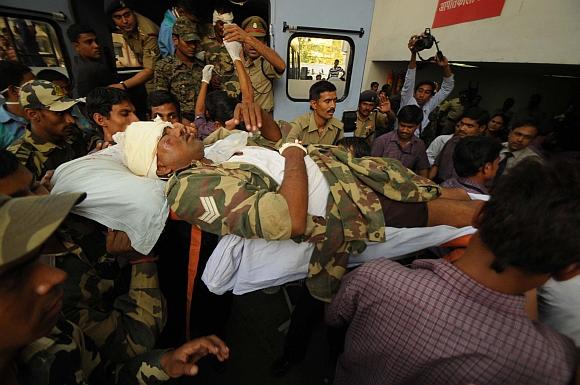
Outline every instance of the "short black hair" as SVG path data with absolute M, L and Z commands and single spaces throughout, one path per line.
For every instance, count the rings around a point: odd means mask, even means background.
M 31 69 L 27 66 L 17 62 L 13 62 L 5 60 L 0 60 L 0 91 L 12 86 L 18 87 L 22 82 L 26 74 L 31 72 Z
M 350 151 L 351 147 L 354 151 L 353 156 L 357 158 L 368 156 L 370 157 L 371 149 L 368 143 L 364 138 L 356 137 L 344 137 L 337 141 L 336 145 L 344 148 Z
M 508 116 L 502 112 L 495 112 L 490 116 L 489 121 L 490 121 L 494 118 L 499 116 L 500 117 L 502 118 L 503 122 L 503 126 L 504 128 L 507 124 L 509 120 Z
M 489 121 L 489 113 L 485 110 L 478 107 L 471 107 L 464 111 L 461 118 L 467 118 L 472 119 L 476 121 L 478 125 L 486 125 Z
M 88 93 L 86 97 L 86 106 L 87 114 L 90 120 L 93 121 L 93 114 L 98 113 L 106 117 L 110 117 L 113 105 L 119 104 L 125 101 L 131 101 L 128 93 L 120 89 L 109 87 L 97 87 Z
M 423 113 L 420 107 L 413 105 L 408 105 L 401 108 L 397 115 L 398 121 L 408 124 L 413 124 L 417 125 L 422 123 L 423 119 Z
M 38 80 L 43 80 L 51 82 L 58 81 L 64 81 L 69 82 L 69 78 L 65 75 L 58 71 L 53 69 L 43 69 L 37 73 L 36 78 Z
M 78 42 L 78 40 L 81 34 L 84 34 L 91 33 L 96 35 L 96 32 L 90 27 L 86 25 L 82 24 L 72 24 L 67 30 L 67 36 L 70 42 Z
M 456 173 L 460 177 L 470 177 L 476 175 L 483 166 L 487 163 L 495 161 L 499 156 L 502 146 L 498 139 L 487 136 L 472 136 L 462 138 L 457 144 L 454 150 L 453 157 L 453 162 Z
M 379 84 L 379 83 L 375 81 L 373 81 L 372 83 L 371 81 L 370 87 L 371 85 L 371 89 L 375 84 L 378 88 Z
M 496 257 L 490 267 L 500 273 L 510 266 L 529 273 L 540 274 L 553 274 L 574 263 L 580 262 L 580 238 L 577 233 L 580 226 L 580 170 L 578 162 L 562 161 L 552 161 L 543 163 L 527 158 L 511 169 L 508 178 L 499 178 L 489 201 L 483 206 L 480 218 L 479 233 L 482 241 Z
M 206 108 L 208 112 L 210 120 L 218 122 L 225 125 L 225 122 L 233 118 L 235 108 L 237 104 L 237 100 L 234 98 L 228 95 L 226 91 L 221 90 L 217 90 L 209 93 L 206 97 Z
M 539 125 L 537 119 L 530 117 L 524 117 L 514 122 L 512 126 L 512 131 L 517 128 L 521 127 L 526 126 L 534 127 L 536 130 L 536 132 L 539 132 Z
M 436 84 L 434 81 L 424 80 L 419 82 L 415 85 L 414 92 L 415 92 L 423 85 L 430 85 L 432 88 L 432 94 L 435 94 L 436 92 Z
M 165 104 L 169 103 L 174 105 L 176 109 L 178 117 L 181 121 L 181 113 L 179 101 L 177 99 L 171 92 L 163 90 L 156 90 L 148 94 L 147 103 L 147 108 L 150 113 L 152 107 L 156 107 Z
M 14 173 L 19 167 L 20 163 L 14 154 L 5 149 L 0 149 L 0 179 L 6 178 Z
M 336 91 L 336 87 L 333 83 L 326 80 L 320 80 L 315 83 L 310 87 L 309 92 L 309 100 L 312 101 L 317 101 L 320 97 L 321 93 L 326 92 L 331 92 Z

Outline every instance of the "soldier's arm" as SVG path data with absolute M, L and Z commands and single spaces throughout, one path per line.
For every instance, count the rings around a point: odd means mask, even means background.
M 126 88 L 133 88 L 146 83 L 154 77 L 154 71 L 156 63 L 160 56 L 157 38 L 152 36 L 148 36 L 143 45 L 143 69 L 132 77 L 124 81 Z
M 245 31 L 235 24 L 224 25 L 224 34 L 225 32 L 224 41 L 237 41 L 244 44 L 247 44 L 252 47 L 267 61 L 272 64 L 272 65 L 278 74 L 283 74 L 287 65 L 282 58 L 275 51 L 259 40 L 245 32 Z

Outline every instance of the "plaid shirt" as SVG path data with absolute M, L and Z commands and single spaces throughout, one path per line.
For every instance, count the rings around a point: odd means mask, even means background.
M 344 352 L 339 359 L 334 384 L 414 384 L 479 384 L 568 384 L 572 380 L 577 357 L 573 342 L 544 325 L 529 320 L 524 311 L 524 296 L 503 294 L 487 288 L 473 280 L 453 265 L 443 260 L 422 260 L 414 262 L 411 269 L 384 259 L 363 265 L 345 278 L 338 293 L 328 308 L 326 316 L 328 324 L 339 326 L 348 324 Z
M 398 160 L 406 167 L 415 172 L 420 170 L 429 169 L 430 165 L 426 153 L 426 149 L 423 141 L 415 136 L 412 137 L 410 142 L 404 146 L 402 146 L 396 130 L 380 136 L 374 140 L 372 147 L 371 156 L 378 157 L 384 157 Z

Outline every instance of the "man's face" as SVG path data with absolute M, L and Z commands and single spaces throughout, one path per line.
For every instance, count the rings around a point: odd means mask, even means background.
M 101 55 L 100 47 L 98 44 L 96 36 L 94 33 L 83 33 L 79 35 L 77 42 L 73 42 L 73 46 L 76 52 L 83 58 L 91 60 L 96 60 L 100 59 Z
M 502 116 L 494 116 L 489 122 L 487 126 L 488 130 L 491 132 L 495 132 L 499 131 L 503 128 L 504 124 L 504 120 L 503 120 Z
M 375 107 L 375 103 L 371 102 L 364 101 L 359 103 L 359 110 L 358 108 L 359 114 L 363 117 L 367 118 Z
M 0 179 L 0 194 L 7 195 L 13 197 L 20 197 L 36 195 L 48 195 L 46 188 L 39 183 L 28 169 L 22 165 L 20 165 L 15 172 Z
M 31 120 L 31 123 L 34 128 L 47 134 L 50 138 L 51 142 L 58 143 L 74 133 L 75 122 L 69 110 L 58 112 L 41 109 L 42 110 L 33 110 L 34 116 Z
M 134 15 L 133 11 L 128 8 L 124 8 L 116 11 L 112 14 L 112 19 L 116 27 L 123 32 L 128 33 L 132 32 L 136 29 L 137 25 L 136 17 Z
M 204 151 L 203 142 L 197 139 L 194 135 L 190 134 L 184 129 L 179 130 L 171 129 L 165 131 L 157 146 L 157 163 L 158 175 L 163 176 L 175 171 L 183 169 L 189 166 L 195 160 L 201 160 L 204 155 Z
M 321 93 L 317 101 L 310 101 L 311 106 L 315 113 L 317 115 L 325 120 L 328 120 L 332 118 L 335 111 L 336 105 L 337 100 L 336 91 L 326 91 Z
M 221 20 L 217 20 L 215 24 L 214 25 L 214 29 L 215 33 L 218 37 L 223 38 L 224 34 L 224 25 L 225 23 Z
M 113 105 L 111 112 L 108 117 L 104 117 L 102 126 L 111 136 L 118 132 L 124 132 L 129 124 L 139 121 L 135 113 L 135 108 L 130 101 L 122 101 L 121 103 Z
M 334 62 L 334 67 L 338 67 L 339 63 L 338 59 L 337 61 L 336 59 Z
M 9 286 L 0 289 L 0 327 L 3 331 L 0 336 L 0 347 L 4 350 L 12 350 L 26 345 L 39 338 L 48 334 L 57 322 L 63 305 L 63 291 L 60 286 L 65 280 L 67 276 L 65 272 L 41 262 L 37 256 L 30 262 L 20 267 L 22 271 L 22 279 Z M 34 253 L 39 254 L 38 248 Z
M 258 58 L 260 55 L 253 46 L 249 45 L 250 44 L 243 43 L 243 47 L 245 56 L 253 60 Z M 258 40 L 265 44 L 265 39 L 262 37 L 256 37 Z
M 417 102 L 420 106 L 422 106 L 429 101 L 432 96 L 434 91 L 432 86 L 428 84 L 422 84 L 422 85 L 418 87 L 414 94 L 414 96 Z
M 529 146 L 537 134 L 537 128 L 533 126 L 522 126 L 514 128 L 509 134 L 508 137 L 508 149 L 511 151 L 518 151 L 524 149 Z
M 177 51 L 178 51 L 183 55 L 190 59 L 194 58 L 197 51 L 197 42 L 196 40 L 190 41 L 185 41 L 179 37 L 174 36 L 173 40 Z
M 375 91 L 376 93 L 378 90 L 378 84 L 374 84 L 372 85 L 371 86 L 371 90 Z
M 408 141 L 409 140 L 413 137 L 414 133 L 419 126 L 418 124 L 408 123 L 399 122 L 399 126 L 397 132 L 398 137 L 402 140 L 404 141 Z
M 455 134 L 460 137 L 474 136 L 481 135 L 485 129 L 485 125 L 479 125 L 477 121 L 470 118 L 464 117 L 458 122 Z
M 165 122 L 175 123 L 179 122 L 179 119 L 176 106 L 172 103 L 165 103 L 159 106 L 151 107 L 151 116 L 154 120 L 154 118 L 159 117 Z

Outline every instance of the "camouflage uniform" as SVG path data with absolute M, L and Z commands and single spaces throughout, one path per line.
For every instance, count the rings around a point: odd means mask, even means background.
M 168 350 L 156 350 L 140 355 L 121 364 L 114 365 L 103 360 L 97 347 L 90 337 L 84 335 L 78 326 L 67 320 L 60 319 L 49 335 L 41 338 L 26 346 L 21 352 L 18 362 L 18 371 L 22 382 L 26 384 L 59 385 L 121 384 L 133 385 L 142 384 L 152 385 L 167 381 L 169 377 L 162 368 L 160 362 L 162 355 Z
M 346 270 L 349 253 L 360 253 L 366 248 L 365 241 L 381 242 L 385 240 L 384 228 L 385 222 L 377 193 L 397 201 L 408 202 L 422 202 L 437 198 L 440 189 L 433 182 L 415 175 L 395 160 L 379 158 L 353 158 L 351 154 L 337 147 L 331 146 L 311 145 L 308 152 L 319 167 L 330 187 L 326 213 L 326 217 L 307 216 L 307 226 L 305 235 L 296 240 L 315 243 L 316 247 L 311 257 L 307 284 L 312 296 L 322 300 L 329 301 L 338 288 L 340 281 Z M 181 218 L 200 227 L 204 231 L 220 235 L 235 234 L 245 238 L 263 238 L 267 240 L 289 239 L 291 232 L 291 224 L 285 199 L 276 193 L 279 187 L 275 181 L 258 168 L 250 164 L 228 162 L 219 166 L 198 164 L 171 178 L 166 189 L 171 209 Z M 207 208 L 214 207 L 218 212 Z
M 33 137 L 29 125 L 23 136 L 7 148 L 8 151 L 12 152 L 25 167 L 30 170 L 37 179 L 40 179 L 47 171 L 56 169 L 59 165 L 87 154 L 87 145 L 84 137 L 81 131 L 77 128 L 74 134 L 70 136 L 62 144 L 46 143 L 38 143 Z
M 233 61 L 232 60 L 224 45 L 216 35 L 214 28 L 210 26 L 207 26 L 207 34 L 203 36 L 201 43 L 202 48 L 205 52 L 205 64 L 209 64 L 214 65 L 213 76 L 218 76 L 220 79 L 220 89 L 228 92 L 229 95 L 236 98 L 240 92 L 240 85 Z
M 78 216 L 70 216 L 57 234 L 69 253 L 56 259 L 56 265 L 68 273 L 68 279 L 63 285 L 65 293 L 63 311 L 66 317 L 80 326 L 84 333 L 93 339 L 99 348 L 104 359 L 116 362 L 122 362 L 137 355 L 152 350 L 166 322 L 166 311 L 165 300 L 160 290 L 156 263 L 143 263 L 132 265 L 122 270 L 116 258 L 107 254 L 104 238 L 94 226 L 94 223 Z M 124 272 L 130 273 L 129 288 L 122 286 Z
M 291 128 L 286 140 L 288 142 L 293 142 L 297 139 L 306 145 L 311 144 L 320 144 L 333 145 L 343 137 L 343 123 L 333 117 L 328 121 L 323 129 L 322 134 L 319 133 L 318 128 L 314 119 L 314 112 L 311 111 L 297 118 L 288 124 L 292 127 Z
M 76 126 L 73 133 L 61 143 L 40 143 L 34 138 L 29 124 L 23 136 L 8 147 L 8 151 L 14 153 L 21 163 L 26 167 L 39 179 L 49 170 L 55 169 L 61 164 L 87 154 L 87 147 L 83 132 Z M 63 89 L 50 82 L 41 80 L 32 80 L 22 85 L 19 94 L 19 102 L 23 108 L 42 109 L 57 112 L 70 111 L 78 102 L 65 96 Z
M 135 12 L 133 12 L 137 20 L 137 30 L 129 33 L 122 33 L 124 39 L 131 49 L 142 66 L 153 71 L 155 70 L 155 65 L 160 56 L 158 45 L 157 37 L 159 33 L 159 27 L 149 19 Z M 153 90 L 153 83 L 150 79 L 146 84 L 147 91 L 149 92 Z

